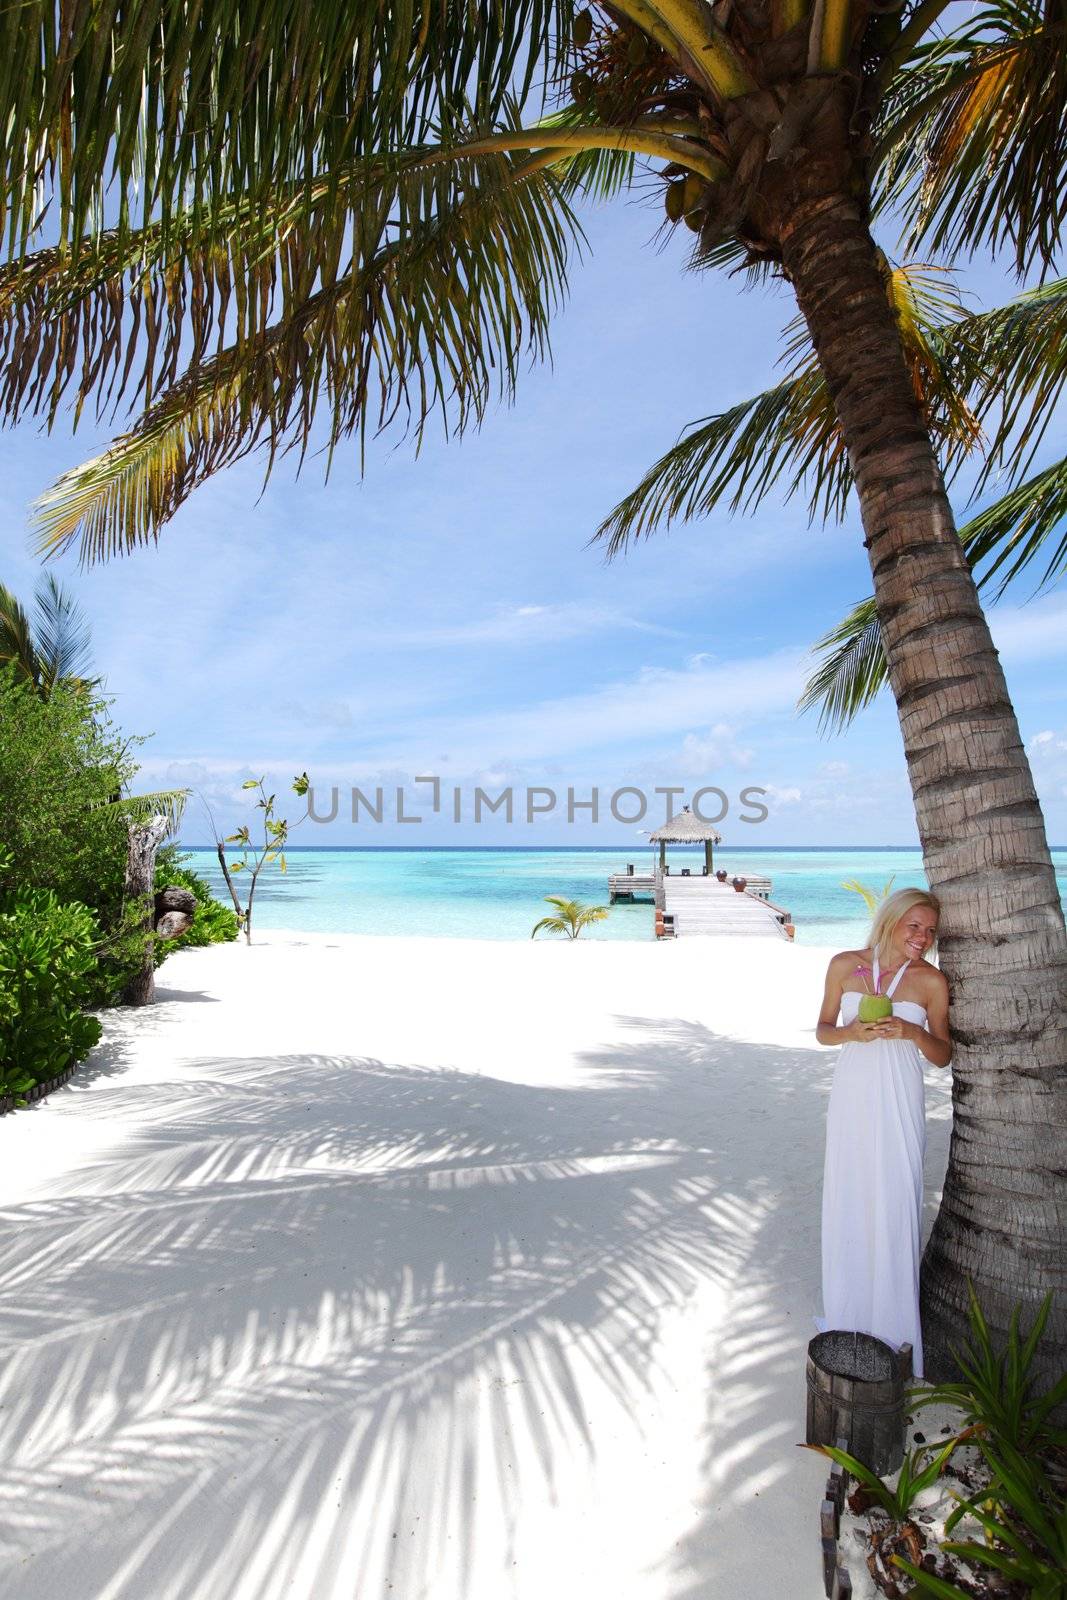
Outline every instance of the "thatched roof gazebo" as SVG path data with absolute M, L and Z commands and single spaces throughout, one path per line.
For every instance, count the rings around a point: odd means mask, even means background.
M 650 834 L 650 843 L 659 845 L 659 866 L 661 871 L 666 871 L 666 844 L 690 844 L 703 843 L 705 852 L 705 875 L 712 876 L 712 846 L 721 842 L 721 836 L 714 826 L 701 820 L 686 806 L 681 813 L 673 817 L 663 826 Z

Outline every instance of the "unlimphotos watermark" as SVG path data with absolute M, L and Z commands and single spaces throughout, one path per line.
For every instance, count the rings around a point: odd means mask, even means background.
M 731 810 L 731 799 L 723 788 L 707 784 L 689 794 L 686 786 L 655 786 L 650 792 L 637 785 L 625 785 L 610 790 L 595 785 L 580 794 L 574 786 L 507 786 L 493 793 L 482 787 L 445 786 L 438 775 L 417 775 L 413 784 L 429 786 L 429 793 L 420 793 L 409 803 L 408 789 L 378 785 L 368 791 L 351 785 L 346 798 L 344 820 L 357 824 L 421 824 L 425 818 L 417 810 L 448 818 L 453 823 L 469 822 L 478 825 L 487 820 L 532 824 L 538 818 L 552 815 L 571 824 L 580 821 L 596 824 L 609 818 L 622 825 L 635 825 L 647 820 L 666 823 L 687 809 L 699 822 L 713 826 L 725 820 Z M 318 824 L 330 824 L 342 816 L 342 789 L 331 785 L 328 808 L 313 786 L 308 791 L 308 819 Z M 768 789 L 752 785 L 739 790 L 737 821 L 755 825 L 766 820 L 770 810 L 761 802 Z

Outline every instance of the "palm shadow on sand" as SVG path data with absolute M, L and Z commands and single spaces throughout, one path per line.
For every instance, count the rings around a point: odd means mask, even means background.
M 705 1419 L 708 1492 L 685 1543 L 665 1556 L 659 1592 L 694 1596 L 730 1563 L 733 1490 L 794 1452 L 803 1416 L 801 1351 L 808 1335 L 807 1252 L 815 1250 L 827 1059 L 814 1051 L 737 1044 L 693 1023 L 632 1021 L 630 1043 L 587 1055 L 582 1088 L 542 1087 L 426 1066 L 308 1055 L 190 1062 L 196 1077 L 143 1087 L 100 1080 L 78 1114 L 106 1118 L 117 1100 L 141 1127 L 118 1156 L 70 1177 L 69 1195 L 8 1210 L 3 1333 L 10 1356 L 3 1379 L 4 1520 L 12 1547 L 0 1595 L 46 1599 L 73 1591 L 107 1600 L 230 1600 L 234 1596 L 432 1596 L 443 1563 L 465 1593 L 491 1494 L 494 1537 L 509 1550 L 526 1490 L 562 1494 L 569 1462 L 595 1460 L 602 1444 L 589 1420 L 589 1384 L 631 1418 L 655 1395 L 660 1330 L 696 1294 L 719 1296 L 727 1318 L 708 1327 L 704 1391 L 692 1400 Z M 722 1072 L 751 1085 L 724 1118 Z M 726 1461 L 731 1493 L 714 1487 Z

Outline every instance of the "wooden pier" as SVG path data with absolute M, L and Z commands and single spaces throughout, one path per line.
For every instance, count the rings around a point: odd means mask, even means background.
M 631 900 L 639 898 L 655 899 L 655 891 L 656 875 L 654 871 L 638 872 L 630 865 L 625 873 L 612 873 L 609 877 L 609 903 L 614 904 L 618 899 Z
M 790 938 L 788 928 L 792 926 L 789 913 L 755 892 L 751 886 L 738 893 L 729 881 L 723 884 L 713 876 L 663 875 L 657 888 L 656 901 L 657 911 L 663 911 L 665 930 L 673 927 L 674 936 L 701 935 L 708 936 Z
M 715 876 L 702 873 L 636 870 L 630 867 L 626 872 L 609 874 L 609 903 L 647 899 L 655 904 L 658 928 L 662 912 L 662 925 L 665 936 L 693 934 L 736 936 L 792 937 L 790 913 L 770 900 L 772 885 L 770 877 L 745 875 L 746 888 L 738 893 L 729 879 L 723 884 Z
M 720 870 L 722 882 L 713 869 L 713 851 L 722 839 L 716 828 L 687 807 L 649 835 L 649 842 L 658 848 L 658 863 L 641 874 L 629 863 L 626 872 L 609 875 L 609 897 L 611 904 L 620 899 L 652 898 L 655 906 L 655 930 L 657 938 L 699 935 L 793 938 L 794 931 L 789 913 L 770 902 L 771 881 L 768 877 L 744 874 L 744 888 L 733 887 L 742 877 Z M 701 846 L 703 858 L 694 873 L 692 865 L 672 873 L 667 860 L 667 845 Z

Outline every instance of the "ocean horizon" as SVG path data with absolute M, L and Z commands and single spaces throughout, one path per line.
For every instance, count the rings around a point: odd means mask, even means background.
M 253 926 L 262 930 L 504 940 L 529 938 L 534 924 L 551 911 L 544 898 L 552 893 L 593 905 L 608 905 L 608 872 L 645 867 L 653 854 L 649 846 L 428 846 L 389 845 L 295 846 L 287 849 L 288 873 L 265 867 L 257 885 Z M 847 878 L 880 892 L 891 877 L 894 888 L 927 883 L 918 846 L 719 846 L 713 858 L 734 876 L 758 856 L 760 875 L 771 877 L 771 900 L 792 915 L 798 944 L 838 948 L 861 942 L 869 919 L 861 896 L 843 886 Z M 582 937 L 599 940 L 654 939 L 651 900 L 612 906 L 607 919 L 588 928 Z M 223 902 L 230 903 L 213 845 L 178 846 Z M 674 846 L 667 855 L 673 871 L 702 865 L 703 850 Z M 1052 850 L 1061 899 L 1067 906 L 1067 846 Z

